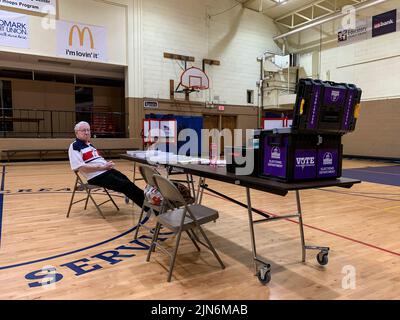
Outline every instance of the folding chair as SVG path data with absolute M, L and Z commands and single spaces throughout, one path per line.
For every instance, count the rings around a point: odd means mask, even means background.
M 156 246 L 170 256 L 170 265 L 167 280 L 170 283 L 172 274 L 181 237 L 182 230 L 186 232 L 199 252 L 200 248 L 197 243 L 201 244 L 210 250 L 218 261 L 222 269 L 226 268 L 203 230 L 201 225 L 214 221 L 219 218 L 218 211 L 199 204 L 187 204 L 182 195 L 172 182 L 165 178 L 154 174 L 153 179 L 164 199 L 162 206 L 161 213 L 156 217 L 157 223 L 150 248 L 149 248 L 146 261 L 149 261 L 152 253 Z M 176 234 L 176 242 L 172 253 L 162 246 L 158 239 L 158 235 L 162 225 Z M 199 239 L 193 229 L 199 230 L 206 243 Z M 164 209 L 167 207 L 175 207 L 174 203 L 183 203 L 182 207 L 171 209 Z
M 145 197 L 142 208 L 141 213 L 137 225 L 134 237 L 135 241 L 137 239 L 140 227 L 144 227 L 151 232 L 155 228 L 150 228 L 145 225 L 142 221 L 145 209 L 149 209 L 146 217 L 149 218 L 153 215 L 156 216 L 161 212 L 161 205 L 155 205 L 149 202 Z M 154 175 L 160 175 L 156 168 L 151 166 L 145 165 L 141 165 L 139 168 L 142 177 L 146 184 L 151 186 L 157 188 L 157 187 L 153 178 Z M 173 205 L 178 206 L 184 205 L 183 203 L 176 203 Z M 169 180 L 175 182 L 180 182 L 184 180 Z M 191 204 L 195 201 L 194 197 L 190 202 Z
M 145 197 L 141 211 L 141 212 L 137 225 L 135 233 L 134 238 L 136 241 L 138 235 L 139 229 L 142 226 L 151 231 L 153 229 L 148 227 L 145 224 L 141 222 L 146 208 L 149 209 L 147 214 L 147 218 L 150 218 L 152 214 L 153 215 L 157 215 L 161 210 L 161 206 L 159 205 L 155 205 L 149 202 Z M 153 177 L 155 174 L 159 174 L 155 168 L 150 166 L 145 165 L 141 165 L 139 168 L 140 174 L 141 172 L 142 177 L 146 184 L 151 186 L 156 187 Z
M 86 210 L 89 198 L 91 199 L 91 200 L 102 217 L 105 219 L 105 217 L 103 213 L 100 208 L 100 206 L 106 203 L 111 201 L 113 203 L 117 210 L 119 210 L 119 208 L 112 198 L 107 189 L 106 188 L 95 185 L 89 184 L 90 183 L 85 183 L 79 174 L 79 170 L 74 170 L 74 172 L 76 176 L 75 185 L 74 183 L 73 191 L 69 207 L 67 214 L 67 218 L 69 218 L 70 213 L 72 206 L 73 205 L 80 202 L 85 201 L 85 205 L 84 210 Z M 92 195 L 91 192 L 93 189 L 97 189 L 99 188 L 103 188 L 106 193 L 109 199 L 99 204 L 97 204 Z M 84 191 L 87 193 L 87 197 L 80 200 L 73 202 L 76 191 Z

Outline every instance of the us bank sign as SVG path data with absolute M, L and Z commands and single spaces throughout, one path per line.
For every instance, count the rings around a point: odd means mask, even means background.
M 60 57 L 72 59 L 92 61 L 103 62 L 107 61 L 107 41 L 106 28 L 97 26 L 86 25 L 72 22 L 62 21 L 57 21 L 57 55 Z

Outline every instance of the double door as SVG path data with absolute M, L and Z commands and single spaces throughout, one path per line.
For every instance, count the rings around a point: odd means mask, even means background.
M 215 129 L 219 130 L 220 132 L 225 129 L 229 130 L 230 132 L 231 139 L 227 139 L 226 137 L 222 136 L 220 140 L 221 142 L 218 147 L 218 151 L 220 155 L 224 155 L 224 149 L 225 145 L 233 145 L 234 141 L 234 130 L 236 127 L 237 116 L 221 115 L 203 115 L 203 128 L 208 130 Z M 207 142 L 209 146 L 212 141 L 211 135 Z

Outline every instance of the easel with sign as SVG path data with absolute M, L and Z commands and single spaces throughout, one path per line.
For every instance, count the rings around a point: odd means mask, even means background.
M 163 143 L 168 144 L 177 142 L 177 119 L 158 119 L 150 118 L 148 119 L 143 119 L 143 149 L 147 149 L 153 145 L 157 143 Z

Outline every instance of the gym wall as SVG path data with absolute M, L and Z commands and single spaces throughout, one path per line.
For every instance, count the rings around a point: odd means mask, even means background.
M 143 96 L 155 98 L 169 99 L 169 80 L 174 79 L 177 86 L 181 69 L 177 60 L 163 59 L 163 53 L 167 52 L 195 57 L 195 63 L 188 62 L 188 66 L 202 67 L 202 59 L 207 58 L 220 60 L 221 66 L 212 66 L 206 65 L 206 71 L 211 81 L 211 89 L 197 94 L 191 94 L 191 100 L 196 101 L 212 100 L 230 104 L 246 105 L 246 90 L 256 90 L 256 82 L 259 77 L 259 65 L 255 59 L 268 49 L 280 51 L 271 37 L 278 32 L 272 20 L 256 12 L 244 8 L 240 5 L 225 13 L 215 16 L 238 2 L 228 0 L 220 1 L 172 0 L 168 1 L 160 0 L 145 0 L 143 4 L 143 77 L 144 89 Z M 184 98 L 183 94 L 177 94 L 177 98 Z
M 160 112 L 169 112 L 173 107 L 177 114 L 187 114 L 188 110 L 183 94 L 177 94 L 174 100 L 170 100 L 170 79 L 174 79 L 177 86 L 181 69 L 178 61 L 163 58 L 163 53 L 167 52 L 195 57 L 195 62 L 187 65 L 201 67 L 203 58 L 219 60 L 220 66 L 205 66 L 211 82 L 210 90 L 191 94 L 190 99 L 196 109 L 195 114 L 214 113 L 219 114 L 214 110 L 206 110 L 204 101 L 210 101 L 227 106 L 225 114 L 234 113 L 238 115 L 237 124 L 238 128 L 253 128 L 257 126 L 257 119 L 253 107 L 257 105 L 257 93 L 256 82 L 259 77 L 259 64 L 256 60 L 265 50 L 280 51 L 271 37 L 279 32 L 271 19 L 252 10 L 245 9 L 235 0 L 206 1 L 188 0 L 84 0 L 58 0 L 57 19 L 107 27 L 108 59 L 107 63 L 99 64 L 105 74 L 108 65 L 125 67 L 125 108 L 129 113 L 129 128 L 131 145 L 141 146 L 141 122 L 145 113 L 143 106 L 143 99 L 160 99 Z M 56 30 L 51 27 L 51 22 L 43 14 L 29 13 L 30 33 L 30 49 L 22 49 L 0 46 L 0 51 L 25 54 L 40 57 L 57 58 Z M 66 67 L 43 65 L 36 66 L 40 70 L 65 72 Z M 247 105 L 247 90 L 254 90 L 254 104 Z M 47 88 L 59 92 L 71 90 L 65 86 Z M 30 69 L 32 65 L 15 63 L 12 67 Z M 70 108 L 69 99 L 60 102 L 60 107 Z M 89 64 L 86 73 L 90 75 L 91 69 L 95 70 L 95 64 Z M 22 87 L 22 95 L 14 101 L 26 99 L 26 93 Z M 45 107 L 47 103 L 42 101 L 39 107 Z M 230 106 L 234 106 L 234 111 L 227 111 Z M 247 113 L 253 115 L 245 119 Z M 40 102 L 34 97 L 33 102 Z M 19 141 L 22 147 L 25 142 Z M 0 139 L 1 146 L 5 143 Z M 54 99 L 56 94 L 48 99 Z M 225 11 L 233 6 L 232 10 Z
M 344 146 L 344 155 L 378 157 L 393 158 L 400 159 L 400 111 L 400 99 L 382 99 L 372 101 L 364 101 L 362 104 L 362 111 L 359 118 L 356 131 L 350 134 L 344 136 L 343 140 Z
M 322 50 L 321 69 L 322 76 L 329 71 L 333 81 L 343 81 L 357 84 L 363 91 L 360 118 L 355 132 L 344 139 L 344 154 L 353 155 L 395 158 L 400 159 L 400 82 L 397 77 L 400 72 L 400 32 L 395 32 L 347 46 Z M 338 60 L 338 56 L 347 58 Z
M 130 3 L 133 1 L 97 1 L 91 0 L 87 1 L 73 0 L 57 0 L 58 5 L 56 19 L 78 22 L 95 25 L 103 26 L 107 28 L 107 34 L 108 50 L 107 54 L 108 60 L 107 64 L 127 65 L 127 36 L 126 27 L 127 29 L 126 17 L 127 7 L 121 4 L 122 2 Z M 30 49 L 24 49 L 0 46 L 1 51 L 43 56 L 46 57 L 57 57 L 56 31 L 52 24 L 51 20 L 41 13 L 28 12 L 30 30 Z
M 137 135 L 141 130 L 141 120 L 144 114 L 142 97 L 159 100 L 160 104 L 159 110 L 150 111 L 156 113 L 170 113 L 173 109 L 175 114 L 186 114 L 190 112 L 197 114 L 211 113 L 218 114 L 216 110 L 205 109 L 204 101 L 213 101 L 217 104 L 226 105 L 225 114 L 233 113 L 238 114 L 237 127 L 244 129 L 257 127 L 257 118 L 252 107 L 257 106 L 257 91 L 256 82 L 259 77 L 259 64 L 256 60 L 265 50 L 280 51 L 272 39 L 278 32 L 276 27 L 272 20 L 267 17 L 239 5 L 227 12 L 218 14 L 238 3 L 232 0 L 214 1 L 147 0 L 142 2 L 142 47 L 141 65 L 135 65 L 139 68 L 137 77 L 143 76 L 143 84 L 141 88 L 130 83 L 130 96 L 127 100 L 127 104 L 132 115 L 130 122 L 130 129 L 131 135 L 137 143 L 141 143 Z M 175 88 L 179 83 L 179 76 L 182 71 L 183 62 L 163 58 L 165 52 L 195 57 L 195 62 L 187 64 L 191 66 L 202 67 L 202 59 L 207 58 L 221 61 L 219 66 L 212 66 L 206 65 L 206 72 L 209 76 L 211 85 L 209 90 L 190 94 L 191 104 L 184 102 L 184 94 L 175 94 L 176 101 L 170 99 L 170 79 L 175 80 Z M 254 104 L 248 105 L 246 97 L 247 90 L 254 90 Z M 228 112 L 229 106 L 235 106 L 233 110 Z M 252 114 L 247 120 L 245 114 Z
M 348 155 L 368 156 L 394 158 L 400 158 L 400 144 L 398 139 L 400 132 L 399 118 L 400 110 L 400 83 L 397 78 L 400 71 L 400 32 L 395 32 L 346 45 L 339 45 L 337 39 L 337 31 L 339 27 L 340 19 L 332 23 L 327 23 L 320 27 L 304 31 L 297 35 L 298 49 L 301 54 L 300 62 L 302 66 L 303 75 L 338 82 L 354 83 L 363 90 L 361 108 L 361 114 L 355 132 L 344 137 L 344 152 Z M 373 11 L 367 12 L 361 11 L 361 15 L 368 16 L 388 11 L 398 6 L 398 1 L 389 1 L 383 6 L 377 6 Z

